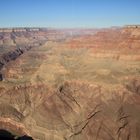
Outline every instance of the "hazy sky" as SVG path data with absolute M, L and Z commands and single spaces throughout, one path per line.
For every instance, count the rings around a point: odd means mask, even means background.
M 25 27 L 29 26 L 52 27 L 100 27 L 117 26 L 129 24 L 140 24 L 140 0 L 0 0 L 0 27 Z

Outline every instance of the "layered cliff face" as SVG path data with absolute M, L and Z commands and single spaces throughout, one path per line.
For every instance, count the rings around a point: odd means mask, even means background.
M 139 140 L 140 124 L 140 64 L 139 59 L 140 49 L 139 45 L 140 39 L 140 32 L 139 28 L 134 28 L 122 28 L 95 30 L 80 30 L 68 29 L 62 30 L 42 29 L 36 30 L 30 29 L 23 31 L 14 31 L 15 38 L 21 39 L 23 42 L 15 41 L 16 45 L 6 46 L 3 44 L 0 49 L 3 50 L 0 61 L 1 71 L 3 78 L 0 84 L 0 129 L 3 129 L 13 133 L 14 135 L 19 136 L 27 135 L 36 140 Z M 25 46 L 22 39 L 23 35 L 27 39 L 28 43 Z M 13 33 L 13 29 L 9 34 Z
M 110 57 L 118 59 L 125 59 L 132 60 L 132 59 L 136 60 L 140 60 L 139 53 L 140 53 L 140 49 L 139 45 L 140 41 L 140 28 L 124 28 L 120 29 L 105 29 L 98 32 L 94 35 L 85 36 L 76 38 L 67 42 L 67 46 L 68 45 L 73 48 L 78 48 L 85 47 L 93 49 L 94 56 L 97 57 Z

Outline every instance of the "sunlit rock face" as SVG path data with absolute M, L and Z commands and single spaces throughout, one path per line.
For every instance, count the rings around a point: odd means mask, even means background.
M 0 29 L 0 116 L 0 136 L 4 136 L 2 132 L 6 131 L 8 136 L 13 139 L 25 139 L 46 140 L 140 140 L 140 61 L 140 49 L 139 45 L 140 41 L 140 32 L 139 28 L 130 26 L 132 27 L 100 29 L 63 29 L 59 30 L 39 28 L 27 28 L 5 29 Z

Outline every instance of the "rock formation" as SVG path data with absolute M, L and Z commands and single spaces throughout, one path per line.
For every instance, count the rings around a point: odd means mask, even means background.
M 12 29 L 0 30 L 0 39 L 1 43 L 0 50 L 0 120 L 0 131 L 8 131 L 12 137 L 19 139 L 23 136 L 28 136 L 28 138 L 36 140 L 140 140 L 140 66 L 139 59 L 140 49 L 139 45 L 140 41 L 140 32 L 139 28 L 116 28 L 95 30 L 83 29 L 67 29 L 61 30 L 37 28 L 20 28 L 18 29 Z

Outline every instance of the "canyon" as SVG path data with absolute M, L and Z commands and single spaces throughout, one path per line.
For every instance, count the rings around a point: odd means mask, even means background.
M 63 29 L 41 28 L 8 28 L 0 29 L 0 130 L 5 130 L 17 137 L 27 136 L 35 140 L 140 140 L 140 54 L 140 30 L 139 26 L 129 25 L 122 27 L 117 27 L 98 29 Z

